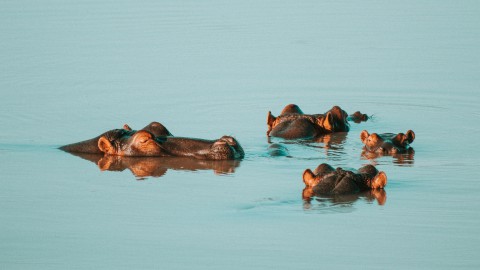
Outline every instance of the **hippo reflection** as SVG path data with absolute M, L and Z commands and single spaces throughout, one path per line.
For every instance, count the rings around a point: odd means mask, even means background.
M 267 141 L 269 145 L 267 150 L 270 155 L 275 157 L 279 156 L 283 156 L 290 157 L 289 151 L 287 147 L 289 145 L 302 145 L 307 147 L 316 149 L 323 150 L 328 157 L 332 160 L 338 160 L 344 158 L 345 152 L 344 147 L 348 133 L 344 132 L 337 132 L 339 133 L 334 133 L 318 136 L 312 139 L 298 140 L 286 140 L 282 141 L 274 140 L 273 141 L 271 137 L 267 137 Z
M 304 189 L 302 194 L 302 198 L 304 202 L 302 207 L 306 210 L 335 210 L 344 212 L 352 211 L 347 208 L 352 205 L 359 200 L 363 200 L 369 202 L 376 201 L 378 205 L 385 205 L 387 198 L 386 191 L 382 189 L 378 189 L 365 191 L 352 194 L 329 195 L 319 194 L 315 194 L 311 192 L 311 189 Z M 341 206 L 341 208 L 335 208 L 335 206 Z
M 98 168 L 103 171 L 123 171 L 128 168 L 135 176 L 140 178 L 152 176 L 153 177 L 160 177 L 166 174 L 169 169 L 174 170 L 184 170 L 188 171 L 207 170 L 212 170 L 216 174 L 227 174 L 234 173 L 236 168 L 240 165 L 240 161 L 236 160 L 201 160 L 182 157 L 132 157 L 105 155 L 78 153 L 71 153 L 74 155 L 93 162 L 98 165 Z
M 368 119 L 367 115 L 357 112 L 349 116 L 347 113 L 338 106 L 335 106 L 324 114 L 304 114 L 302 110 L 295 104 L 288 104 L 282 111 L 279 116 L 274 117 L 269 110 L 267 117 L 267 126 L 268 124 L 267 136 L 281 137 L 287 139 L 310 139 L 325 134 L 336 132 L 349 132 L 349 125 L 348 121 L 360 122 Z
M 414 164 L 414 160 L 415 152 L 413 148 L 408 148 L 406 151 L 398 153 L 393 153 L 374 152 L 370 152 L 364 149 L 363 150 L 361 155 L 363 159 L 374 160 L 380 158 L 384 156 L 391 156 L 393 159 L 393 163 L 399 165 L 410 165 Z
M 166 156 L 173 156 L 192 157 L 197 159 L 212 160 L 227 160 L 240 159 L 244 157 L 244 153 L 243 149 L 237 140 L 230 136 L 224 136 L 216 140 L 208 140 L 192 138 L 178 137 L 173 137 L 169 131 L 161 124 L 157 122 L 154 122 L 142 129 L 137 131 L 133 130 L 126 124 L 123 129 L 116 129 L 108 131 L 92 139 L 60 147 L 62 150 L 73 153 L 79 153 L 102 154 L 108 155 L 141 157 Z

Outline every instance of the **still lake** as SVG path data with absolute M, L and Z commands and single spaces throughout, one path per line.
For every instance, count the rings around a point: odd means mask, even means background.
M 346 269 L 478 269 L 480 265 L 480 156 L 480 3 L 476 1 L 78 1 L 5 1 L 0 2 L 0 215 L 0 269 L 302 269 L 323 268 Z M 102 170 L 97 164 L 58 150 L 59 145 L 85 140 L 127 123 L 136 130 L 155 120 L 163 123 L 174 135 L 213 139 L 226 135 L 236 136 L 247 154 L 240 163 L 219 164 L 160 162 L 154 176 L 141 176 L 149 168 Z M 269 110 L 276 116 L 286 104 L 296 103 L 307 113 L 323 113 L 337 104 L 350 113 L 359 110 L 374 117 L 366 123 L 352 124 L 350 133 L 310 143 L 296 143 L 274 140 L 288 147 L 291 157 L 271 157 L 268 153 L 266 117 Z M 302 172 L 323 162 L 352 169 L 371 163 L 389 176 L 383 205 L 368 196 L 358 196 L 347 201 L 313 200 L 309 205 L 302 200 Z M 414 156 L 363 158 L 359 133 L 365 129 L 372 133 L 415 131 Z

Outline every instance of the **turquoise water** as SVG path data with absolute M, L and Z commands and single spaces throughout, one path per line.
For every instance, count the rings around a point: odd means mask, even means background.
M 480 107 L 480 5 L 474 1 L 262 1 L 143 1 L 84 1 L 75 3 L 60 1 L 1 1 L 0 6 L 0 170 L 0 268 L 5 269 L 287 269 L 338 268 L 478 269 L 480 262 L 477 254 L 480 247 L 479 157 Z M 246 158 L 238 164 L 190 164 L 165 161 L 156 176 L 137 176 L 127 168 L 115 171 L 101 170 L 96 163 L 57 150 L 58 146 L 90 138 L 126 123 L 137 129 L 153 121 L 160 121 L 175 135 L 213 139 L 233 134 L 246 150 Z M 289 103 L 297 103 L 305 113 L 322 113 L 337 104 L 350 113 L 359 110 L 375 117 L 366 123 L 352 125 L 349 134 L 311 143 L 290 143 L 273 139 L 287 146 L 291 157 L 269 157 L 266 120 L 268 110 L 276 115 Z M 340 203 L 320 198 L 309 205 L 302 200 L 302 172 L 323 162 L 351 169 L 372 163 L 389 176 L 384 205 L 363 195 Z M 413 157 L 380 157 L 370 160 L 363 157 L 359 133 L 364 129 L 375 133 L 416 131 Z

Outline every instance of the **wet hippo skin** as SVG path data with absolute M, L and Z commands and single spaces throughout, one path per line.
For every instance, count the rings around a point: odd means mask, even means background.
M 288 104 L 282 111 L 280 115 L 276 117 L 270 112 L 268 112 L 267 119 L 267 123 L 268 127 L 267 136 L 279 137 L 287 139 L 311 139 L 321 135 L 336 132 L 349 132 L 349 125 L 348 121 L 362 122 L 368 119 L 367 115 L 357 112 L 350 116 L 343 110 L 339 106 L 335 106 L 324 114 L 304 114 L 302 110 L 296 104 Z
M 373 165 L 367 165 L 362 167 L 357 171 L 344 170 L 340 167 L 336 169 L 325 163 L 321 164 L 313 171 L 306 169 L 303 174 L 303 180 L 305 184 L 304 193 L 310 194 L 310 196 L 317 194 L 320 195 L 335 195 L 356 193 L 369 190 L 378 189 L 383 189 L 387 182 L 387 178 L 385 173 L 377 170 Z
M 59 147 L 66 152 L 126 156 L 145 157 L 158 156 L 172 156 L 191 157 L 199 159 L 214 160 L 227 160 L 240 159 L 244 157 L 244 153 L 243 149 L 236 139 L 230 136 L 224 136 L 216 140 L 209 140 L 193 138 L 179 137 L 173 137 L 171 134 L 164 126 L 157 122 L 153 122 L 142 130 L 134 131 L 126 124 L 123 129 L 116 129 L 108 131 L 92 139 Z

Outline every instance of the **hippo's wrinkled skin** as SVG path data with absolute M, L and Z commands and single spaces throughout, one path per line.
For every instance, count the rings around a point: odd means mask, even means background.
M 385 172 L 379 172 L 373 165 L 367 165 L 361 168 L 357 172 L 345 170 L 341 168 L 334 169 L 331 165 L 323 163 L 318 166 L 313 172 L 308 168 L 303 174 L 303 180 L 306 186 L 303 192 L 305 197 L 310 197 L 314 195 L 337 195 L 357 193 L 359 192 L 376 189 L 383 189 L 387 182 L 387 178 Z
M 295 104 L 289 104 L 284 108 L 279 116 L 274 117 L 269 110 L 267 117 L 267 123 L 268 127 L 267 136 L 281 137 L 287 139 L 311 139 L 321 135 L 336 132 L 349 132 L 349 120 L 359 122 L 368 120 L 368 116 L 357 112 L 350 116 L 343 110 L 339 107 L 335 106 L 324 114 L 304 114 L 302 110 Z
M 68 152 L 83 153 L 100 154 L 122 156 L 149 157 L 156 156 L 179 156 L 210 160 L 227 160 L 240 159 L 244 157 L 244 151 L 236 139 L 229 136 L 224 136 L 216 140 L 208 140 L 192 138 L 173 137 L 169 131 L 162 125 L 158 122 L 154 122 L 141 130 L 135 131 L 126 125 L 121 129 L 115 129 L 104 133 L 92 139 L 60 147 L 60 149 Z
M 408 130 L 405 134 L 403 133 L 394 134 L 392 133 L 379 134 L 375 133 L 369 134 L 367 130 L 363 130 L 360 135 L 361 140 L 364 145 L 364 151 L 373 153 L 384 154 L 388 154 L 405 153 L 410 150 L 411 150 L 409 146 L 415 139 L 415 134 L 412 130 Z

